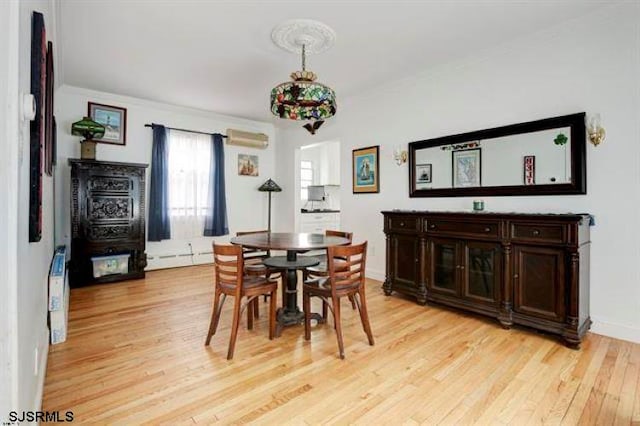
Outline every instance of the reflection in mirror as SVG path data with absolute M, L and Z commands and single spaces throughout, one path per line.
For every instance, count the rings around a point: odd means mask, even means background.
M 410 143 L 409 151 L 410 197 L 492 195 L 529 195 L 586 194 L 586 139 L 584 113 L 558 117 Z
M 415 150 L 415 164 L 416 189 L 508 186 L 546 184 L 566 184 L 571 182 L 571 140 L 569 126 L 547 130 L 475 141 L 467 144 L 451 144 Z

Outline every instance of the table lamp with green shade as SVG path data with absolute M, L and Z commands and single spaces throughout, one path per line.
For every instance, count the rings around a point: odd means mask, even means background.
M 81 136 L 85 138 L 85 139 L 81 141 L 81 159 L 91 159 L 95 161 L 96 157 L 95 151 L 96 143 L 92 138 L 100 138 L 104 136 L 105 132 L 105 126 L 96 122 L 89 117 L 84 117 L 83 119 L 72 124 L 71 131 L 72 135 Z
M 271 179 L 269 179 L 261 185 L 258 189 L 258 191 L 263 192 L 269 192 L 268 217 L 268 231 L 271 232 L 271 198 L 272 192 L 280 192 L 283 190 Z

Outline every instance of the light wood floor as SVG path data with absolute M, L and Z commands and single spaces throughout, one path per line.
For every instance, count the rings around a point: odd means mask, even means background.
M 72 290 L 68 342 L 51 347 L 44 396 L 44 410 L 73 410 L 76 422 L 135 424 L 245 423 L 278 424 L 358 423 L 363 424 L 528 424 L 640 424 L 640 346 L 590 333 L 579 352 L 568 349 L 553 338 L 523 329 L 504 330 L 494 321 L 439 307 L 423 307 L 399 296 L 384 297 L 378 281 L 368 281 L 368 300 L 376 346 L 369 346 L 356 313 L 344 305 L 346 361 L 339 360 L 334 332 L 330 324 L 313 328 L 311 342 L 304 342 L 302 327 L 286 328 L 281 337 L 269 342 L 265 311 L 268 304 L 261 302 L 261 317 L 253 331 L 240 330 L 234 360 L 226 361 L 231 303 L 227 303 L 218 333 L 208 348 L 203 345 L 211 311 L 212 290 L 210 265 L 150 272 L 146 279 Z

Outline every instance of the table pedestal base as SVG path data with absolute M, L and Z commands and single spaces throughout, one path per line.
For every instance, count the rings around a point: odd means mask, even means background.
M 299 308 L 297 304 L 297 271 L 304 268 L 317 265 L 319 262 L 317 258 L 311 257 L 298 258 L 296 250 L 288 250 L 286 258 L 280 257 L 267 258 L 263 263 L 271 268 L 283 270 L 283 303 L 284 307 L 278 310 L 276 316 L 276 336 L 280 337 L 283 327 L 298 325 L 304 323 L 304 314 Z M 310 318 L 320 323 L 324 323 L 325 319 L 320 314 L 312 313 Z
M 304 323 L 304 313 L 298 309 L 295 311 L 290 311 L 286 308 L 279 308 L 276 314 L 276 337 L 280 337 L 284 327 L 299 325 Z M 317 321 L 318 324 L 325 323 L 326 321 L 321 314 L 315 313 L 311 313 L 311 319 Z

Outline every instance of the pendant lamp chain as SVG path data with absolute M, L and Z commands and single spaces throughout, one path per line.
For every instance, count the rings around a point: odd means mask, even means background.
M 306 71 L 306 59 L 305 48 L 305 44 L 303 44 L 302 47 L 302 71 Z

